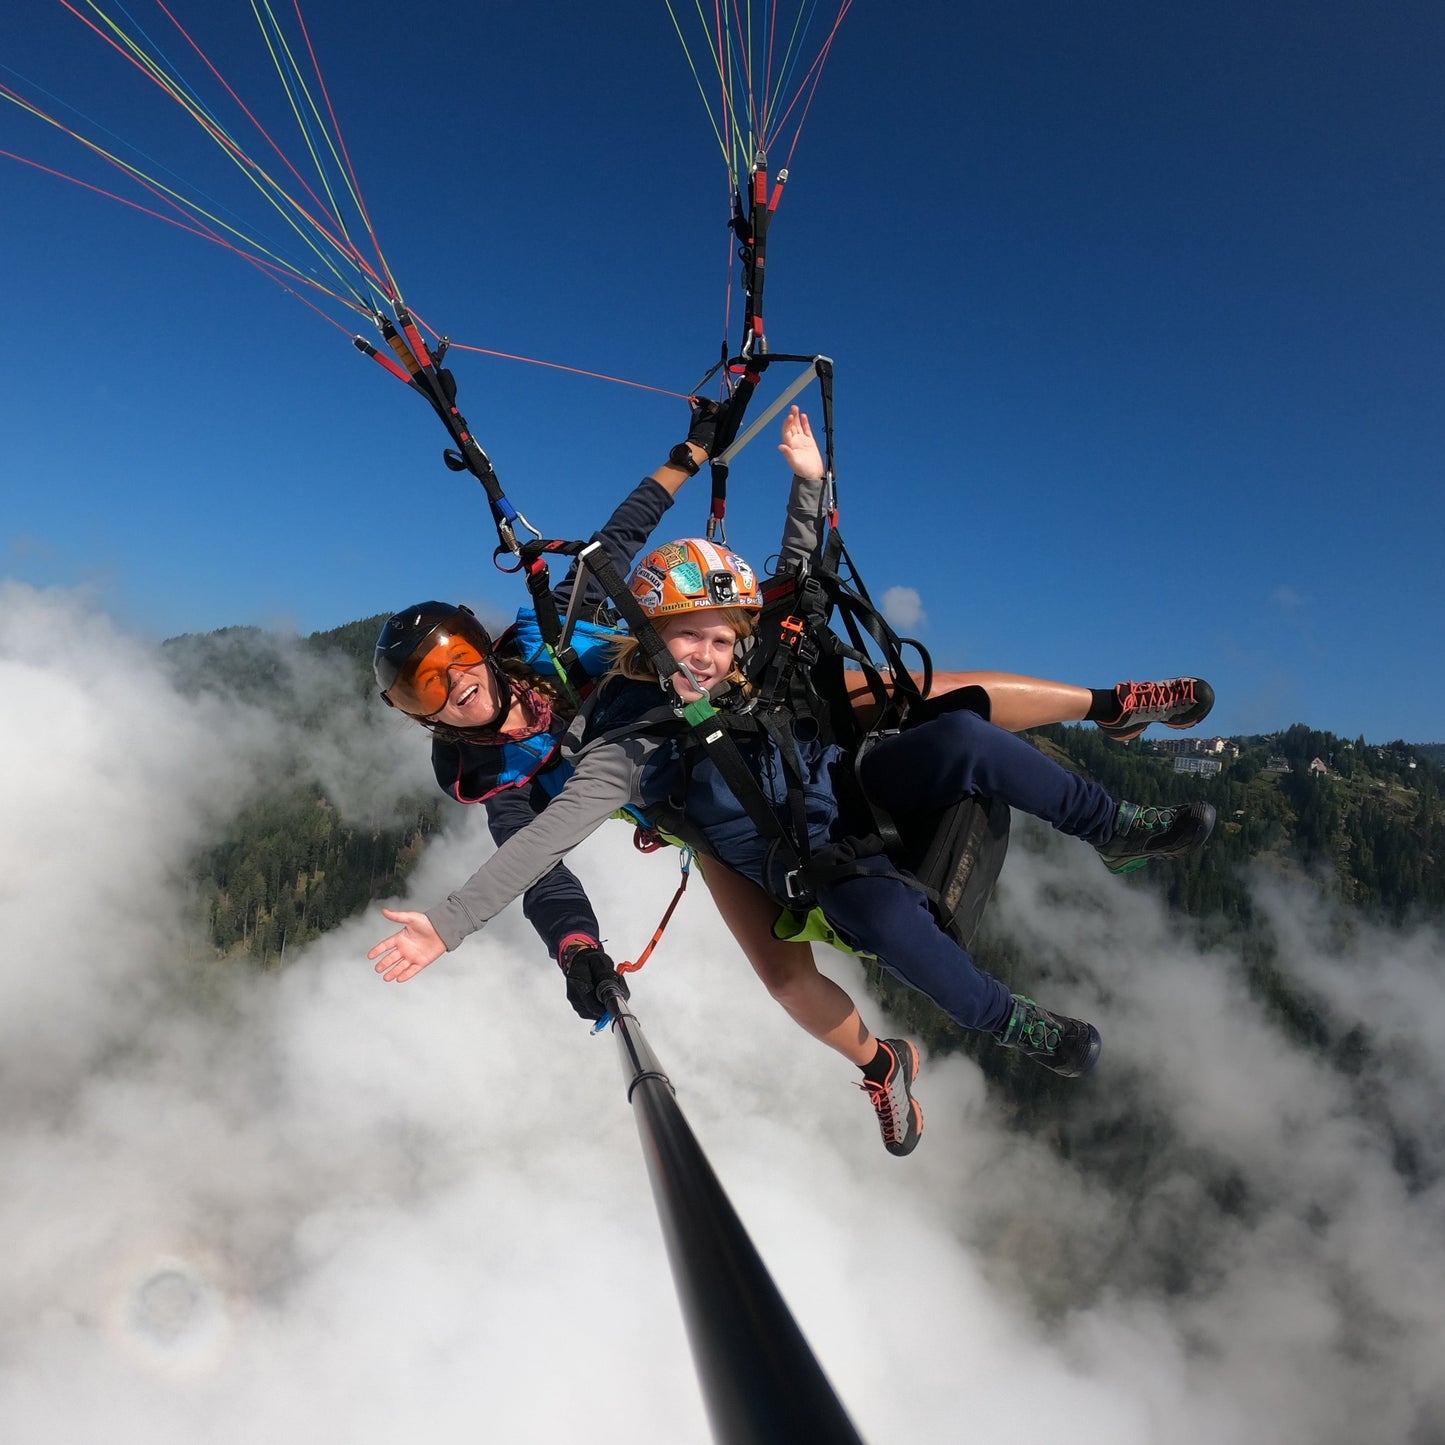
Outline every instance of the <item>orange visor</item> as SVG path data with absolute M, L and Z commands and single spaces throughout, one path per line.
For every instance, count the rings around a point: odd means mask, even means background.
M 464 615 L 434 631 L 405 663 L 383 696 L 396 708 L 418 718 L 429 718 L 447 705 L 453 681 L 453 671 L 470 668 L 485 662 L 491 644 L 479 627 L 468 625 L 472 620 Z

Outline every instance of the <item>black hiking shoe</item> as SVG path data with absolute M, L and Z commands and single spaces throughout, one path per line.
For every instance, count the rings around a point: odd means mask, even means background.
M 1064 1077 L 1080 1077 L 1094 1068 L 1101 1050 L 1101 1040 L 1097 1029 L 1088 1022 L 1052 1013 L 1024 995 L 1013 994 L 1013 1011 L 1007 1023 L 993 1035 L 1002 1046 L 1015 1049 L 1046 1068 Z
M 1202 679 L 1183 677 L 1156 682 L 1125 682 L 1117 685 L 1115 691 L 1120 707 L 1120 715 L 1113 723 L 1096 723 L 1104 734 L 1120 743 L 1140 737 L 1150 723 L 1162 723 L 1174 729 L 1187 729 L 1202 721 L 1211 710 L 1215 700 L 1212 687 Z
M 859 1086 L 868 1095 L 877 1115 L 884 1145 L 891 1155 L 904 1156 L 912 1152 L 919 1141 L 923 1128 L 923 1114 L 918 1102 L 911 1097 L 911 1086 L 919 1071 L 919 1054 L 914 1044 L 906 1039 L 880 1040 L 880 1047 L 892 1059 L 886 1077 L 882 1082 L 866 1079 Z
M 1196 850 L 1209 838 L 1215 823 L 1216 809 L 1205 801 L 1170 807 L 1150 807 L 1120 802 L 1113 836 L 1106 842 L 1095 846 L 1109 871 L 1115 874 L 1128 873 L 1144 866 L 1150 859 L 1179 856 Z

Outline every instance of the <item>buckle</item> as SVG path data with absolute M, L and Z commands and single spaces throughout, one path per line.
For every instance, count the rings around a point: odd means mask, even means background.
M 785 901 L 790 907 L 794 904 L 804 904 L 811 908 L 812 896 L 803 879 L 803 868 L 788 870 L 783 877 L 783 885 Z
M 659 686 L 668 697 L 674 712 L 681 717 L 688 708 L 697 704 L 684 701 L 677 688 L 673 673 L 659 678 Z M 706 690 L 687 664 L 678 661 L 677 671 L 685 676 L 695 692 L 701 694 L 700 701 L 708 701 L 708 696 Z

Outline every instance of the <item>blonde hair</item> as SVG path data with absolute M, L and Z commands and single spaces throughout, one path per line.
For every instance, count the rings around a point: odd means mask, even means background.
M 602 682 L 618 677 L 641 681 L 657 681 L 658 675 L 636 636 L 622 635 L 612 646 L 610 664 Z M 714 614 L 720 622 L 733 630 L 738 643 L 751 636 L 757 624 L 756 610 L 737 607 L 696 609 Z M 685 611 L 654 620 L 654 626 L 662 625 L 678 617 L 695 615 Z M 742 683 L 745 679 L 735 663 L 727 678 L 734 683 Z

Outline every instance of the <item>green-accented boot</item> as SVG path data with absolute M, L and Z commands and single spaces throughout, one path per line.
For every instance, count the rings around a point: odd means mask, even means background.
M 1196 850 L 1208 839 L 1215 824 L 1217 810 L 1209 803 L 1197 802 L 1171 807 L 1154 807 L 1121 802 L 1118 807 L 1113 836 L 1106 842 L 1095 846 L 1110 873 L 1121 874 L 1136 870 L 1153 858 L 1176 857 Z
M 1013 994 L 1013 1010 L 1008 1022 L 993 1035 L 1002 1046 L 1015 1049 L 1054 1072 L 1066 1077 L 1079 1077 L 1089 1072 L 1096 1064 L 1101 1050 L 1101 1040 L 1097 1029 L 1088 1022 L 1053 1013 L 1026 996 Z

